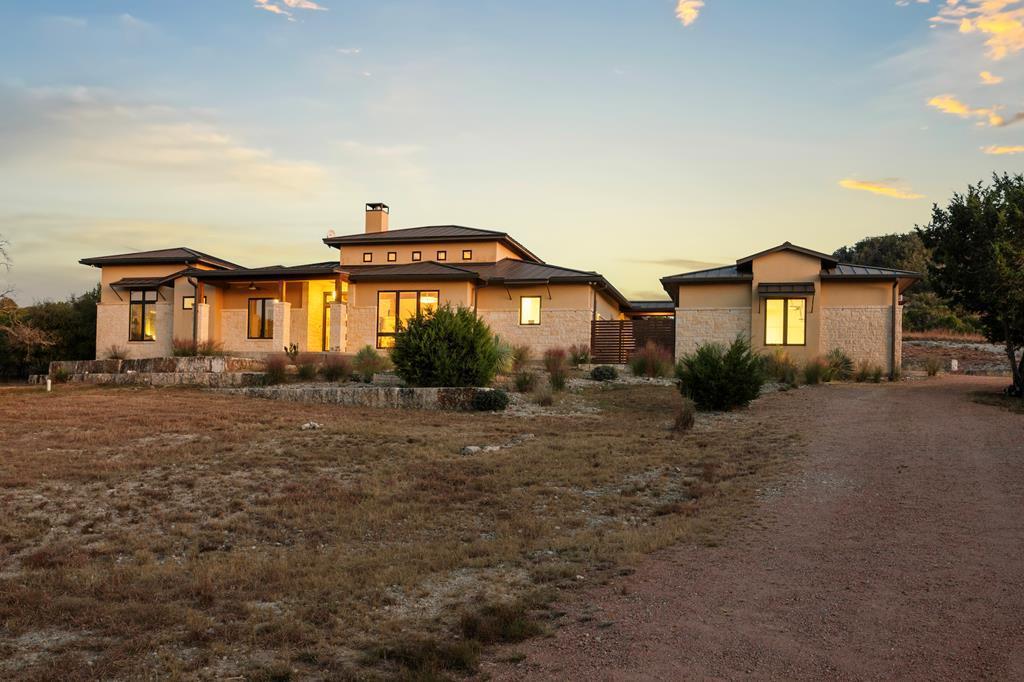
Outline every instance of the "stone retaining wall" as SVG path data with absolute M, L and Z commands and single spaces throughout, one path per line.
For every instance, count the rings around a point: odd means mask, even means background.
M 334 404 L 365 407 L 440 410 L 471 410 L 473 397 L 480 391 L 490 391 L 494 389 L 464 388 L 424 388 L 388 387 L 352 384 L 348 385 L 314 386 L 276 386 L 229 389 L 224 392 L 252 397 L 307 403 Z
M 161 387 L 166 386 L 193 386 L 214 388 L 251 386 L 261 384 L 263 372 L 150 372 L 144 373 L 126 372 L 124 373 L 96 373 L 72 374 L 66 382 L 96 385 L 129 385 Z M 47 377 L 43 375 L 34 375 L 30 378 L 29 383 L 44 384 Z
M 265 362 L 256 359 L 220 356 L 200 356 L 196 357 L 170 357 L 120 360 L 58 361 L 50 363 L 49 372 L 51 377 L 61 373 L 72 375 L 97 373 L 106 374 L 135 373 L 172 373 L 176 372 L 189 373 L 259 372 L 264 370 Z

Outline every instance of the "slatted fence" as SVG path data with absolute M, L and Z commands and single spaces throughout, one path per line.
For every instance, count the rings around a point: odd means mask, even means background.
M 625 364 L 634 351 L 643 347 L 650 341 L 674 353 L 675 333 L 675 319 L 668 317 L 646 319 L 608 320 L 596 320 L 592 322 L 591 347 L 593 362 L 597 364 Z

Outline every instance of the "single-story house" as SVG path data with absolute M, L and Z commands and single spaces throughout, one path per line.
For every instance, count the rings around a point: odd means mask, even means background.
M 706 342 L 728 343 L 740 335 L 749 338 L 755 350 L 766 353 L 781 348 L 800 363 L 840 347 L 856 362 L 867 361 L 891 372 L 901 364 L 902 322 L 901 293 L 921 276 L 914 272 L 841 263 L 832 256 L 788 243 L 737 260 L 735 264 L 666 277 L 660 280 L 675 305 L 675 349 L 677 357 L 691 352 Z
M 97 321 L 97 356 L 106 358 L 112 346 L 124 347 L 129 357 L 161 357 L 171 355 L 173 340 L 219 343 L 224 351 L 238 356 L 258 356 L 296 345 L 300 351 L 353 353 L 365 345 L 390 348 L 400 322 L 444 303 L 472 307 L 505 342 L 529 345 L 537 354 L 548 348 L 590 343 L 592 322 L 672 311 L 667 301 L 658 306 L 642 301 L 635 311 L 628 300 L 599 273 L 548 264 L 505 232 L 451 225 L 389 229 L 389 207 L 382 203 L 366 205 L 364 233 L 326 237 L 322 242 L 340 251 L 337 259 L 308 265 L 247 268 L 186 247 L 81 259 L 80 263 L 101 268 L 101 291 Z

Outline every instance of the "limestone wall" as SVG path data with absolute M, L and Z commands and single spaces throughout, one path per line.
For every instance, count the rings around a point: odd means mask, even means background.
M 730 307 L 728 308 L 676 308 L 676 359 L 693 352 L 700 346 L 712 342 L 729 344 L 741 334 L 749 339 L 751 334 L 751 307 Z
M 270 339 L 251 339 L 247 338 L 248 328 L 248 309 L 226 309 L 221 312 L 221 323 L 223 348 L 226 352 L 243 354 L 245 356 L 262 355 L 282 352 L 290 342 L 290 303 L 279 302 L 274 305 L 274 336 Z
M 548 348 L 565 347 L 576 344 L 589 345 L 591 340 L 591 323 L 593 316 L 593 311 L 589 309 L 554 309 L 545 307 L 542 311 L 541 325 L 519 325 L 519 310 L 502 311 L 498 310 L 478 310 L 478 314 L 504 342 L 516 345 L 528 345 L 537 356 Z
M 376 347 L 377 310 L 375 306 L 369 306 L 357 307 L 350 304 L 348 307 L 347 326 L 344 352 L 354 353 L 366 345 Z
M 840 348 L 845 352 L 857 363 L 865 360 L 890 371 L 890 362 L 892 323 L 892 306 L 859 306 L 857 307 L 827 307 L 823 309 L 823 327 L 821 352 L 825 353 L 834 348 Z M 899 325 L 897 331 L 897 363 L 899 362 L 901 341 Z M 901 316 L 897 315 L 898 325 Z
M 108 358 L 111 346 L 123 347 L 130 358 L 166 357 L 172 355 L 172 341 L 174 337 L 172 304 L 167 302 L 158 302 L 154 306 L 156 313 L 156 341 L 129 342 L 129 302 L 120 303 L 102 303 L 97 305 L 96 353 L 97 359 Z

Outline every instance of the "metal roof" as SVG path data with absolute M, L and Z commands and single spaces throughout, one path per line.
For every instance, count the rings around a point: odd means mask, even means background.
M 350 281 L 405 281 L 421 279 L 426 280 L 457 280 L 474 281 L 479 279 L 478 273 L 471 269 L 434 261 L 426 261 L 413 263 L 390 265 L 343 266 L 343 270 L 349 274 Z
M 741 266 L 763 256 L 782 251 L 791 251 L 819 259 L 824 263 L 837 264 L 838 260 L 833 255 L 798 246 L 787 241 L 782 244 L 737 260 L 737 265 Z
M 887 268 L 843 263 L 839 263 L 833 268 L 823 270 L 821 274 L 823 279 L 882 279 L 907 278 L 920 279 L 921 275 L 917 272 Z
M 496 240 L 503 243 L 522 257 L 535 262 L 544 262 L 506 232 L 454 225 L 435 225 L 399 229 L 368 233 L 361 233 L 323 238 L 325 244 L 339 248 L 344 245 L 359 245 L 466 241 L 471 242 Z
M 684 273 L 661 278 L 662 284 L 678 282 L 688 282 L 700 283 L 745 280 L 752 280 L 752 274 L 748 272 L 740 272 L 736 265 L 729 265 Z
M 665 300 L 647 301 L 629 301 L 628 310 L 635 312 L 675 312 L 675 304 L 671 299 Z
M 80 259 L 81 264 L 97 267 L 108 265 L 154 264 L 173 263 L 193 264 L 202 263 L 214 267 L 228 269 L 235 269 L 241 267 L 236 264 L 187 247 L 171 248 Z
M 206 281 L 213 280 L 258 280 L 308 278 L 326 278 L 335 277 L 344 271 L 336 260 L 327 262 L 290 266 L 277 265 L 259 268 L 238 268 L 233 270 L 217 271 L 211 271 L 192 269 L 186 274 L 197 279 Z
M 186 269 L 169 275 L 158 277 L 129 277 L 123 278 L 108 285 L 113 288 L 134 289 L 142 289 L 163 287 L 171 284 L 176 279 L 190 271 Z

